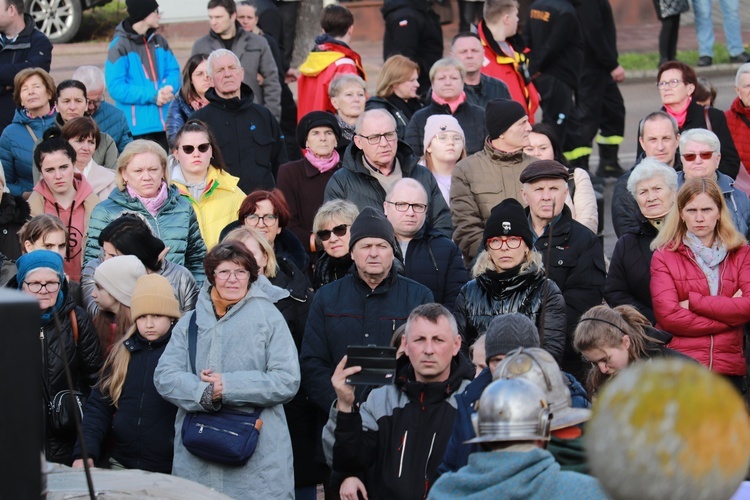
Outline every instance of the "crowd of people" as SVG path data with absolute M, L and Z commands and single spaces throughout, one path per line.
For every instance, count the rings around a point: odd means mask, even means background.
M 41 312 L 46 460 L 67 465 L 146 470 L 189 478 L 236 498 L 315 498 L 322 483 L 327 498 L 456 498 L 475 493 L 486 496 L 607 498 L 584 448 L 584 427 L 596 399 L 619 373 L 647 359 L 667 357 L 705 367 L 745 396 L 748 392 L 745 326 L 750 320 L 750 198 L 734 182 L 750 165 L 750 63 L 740 66 L 736 76 L 737 98 L 726 113 L 703 103 L 695 70 L 667 51 L 655 82 L 664 107 L 639 121 L 639 159 L 626 173 L 618 163 L 618 147 L 626 130 L 611 6 L 606 0 L 572 2 L 485 0 L 482 13 L 462 4 L 462 23 L 473 27 L 452 38 L 449 56 L 427 50 L 443 38 L 436 12 L 417 3 L 385 0 L 385 59 L 375 94 L 370 97 L 361 58 L 350 46 L 355 17 L 343 4 L 324 7 L 314 47 L 298 70 L 290 67 L 295 9 L 260 0 L 209 0 L 210 33 L 198 39 L 182 69 L 159 28 L 157 0 L 126 0 L 128 17 L 118 25 L 103 70 L 85 65 L 57 84 L 49 74 L 51 48 L 23 11 L 22 0 L 2 0 L 0 67 L 6 68 L 6 53 L 25 54 L 0 99 L 0 251 L 0 284 L 37 298 Z M 397 360 L 385 387 L 349 383 L 363 368 L 347 363 L 350 346 L 394 347 Z M 601 178 L 617 176 L 611 214 L 618 240 L 610 260 L 603 255 Z M 257 446 L 236 463 L 215 435 L 243 433 L 254 430 Z M 73 396 L 82 408 L 82 434 L 58 412 Z M 595 173 L 588 168 L 595 136 L 601 161 Z M 64 359 L 70 364 L 75 393 L 66 392 Z M 219 427 L 229 418 L 242 420 L 241 432 Z M 287 83 L 298 80 L 297 102 Z

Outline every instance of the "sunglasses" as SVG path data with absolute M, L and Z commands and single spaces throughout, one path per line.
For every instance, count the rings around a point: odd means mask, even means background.
M 197 146 L 189 145 L 185 145 L 181 146 L 181 148 L 185 154 L 190 155 L 195 151 L 196 147 L 200 153 L 206 153 L 210 147 L 210 143 L 204 143 Z
M 698 155 L 703 160 L 708 160 L 712 158 L 715 152 L 712 151 L 706 151 L 698 153 L 686 153 L 682 155 L 685 160 L 689 162 L 695 161 Z
M 342 224 L 337 226 L 336 226 L 330 230 L 321 230 L 316 233 L 318 237 L 321 241 L 328 241 L 330 238 L 332 233 L 339 237 L 343 237 L 347 232 L 349 224 Z

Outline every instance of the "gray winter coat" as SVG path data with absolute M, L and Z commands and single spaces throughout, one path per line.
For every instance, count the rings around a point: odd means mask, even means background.
M 195 371 L 210 369 L 222 374 L 223 389 L 222 404 L 248 412 L 263 406 L 261 417 L 263 424 L 256 450 L 246 465 L 241 467 L 226 466 L 199 458 L 183 448 L 181 436 L 182 422 L 187 412 L 205 411 L 200 404 L 201 397 L 209 384 L 200 380 L 191 370 L 188 354 L 187 331 L 191 314 L 184 316 L 174 328 L 171 339 L 160 360 L 154 375 L 155 388 L 165 399 L 178 406 L 175 427 L 173 474 L 196 481 L 234 498 L 281 499 L 294 499 L 294 481 L 292 447 L 282 404 L 291 401 L 299 388 L 300 374 L 296 348 L 286 322 L 273 303 L 289 295 L 288 291 L 275 287 L 264 276 L 259 276 L 246 295 L 220 319 L 216 318 L 210 296 L 210 286 L 207 281 L 200 292 L 196 308 L 198 333 Z

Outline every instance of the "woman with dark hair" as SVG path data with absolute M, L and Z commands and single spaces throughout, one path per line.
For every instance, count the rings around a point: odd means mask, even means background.
M 579 168 L 571 168 L 563 155 L 559 141 L 553 127 L 545 123 L 537 123 L 532 126 L 532 130 L 529 135 L 529 146 L 524 147 L 524 153 L 541 160 L 554 160 L 566 166 L 570 171 L 573 183 L 569 183 L 569 193 L 564 203 L 570 208 L 573 219 L 587 227 L 594 233 L 599 233 L 600 227 L 599 217 L 597 199 L 597 194 L 593 187 L 590 176 L 586 170 Z
M 174 147 L 173 138 L 189 118 L 192 113 L 208 104 L 205 93 L 213 84 L 212 79 L 208 72 L 207 63 L 208 54 L 193 54 L 182 68 L 182 83 L 180 91 L 168 108 L 166 123 L 167 137 L 170 145 Z
M 267 278 L 261 275 L 252 253 L 240 241 L 218 243 L 205 257 L 206 282 L 200 293 L 195 312 L 184 316 L 175 327 L 168 345 L 159 361 L 154 377 L 156 389 L 165 399 L 178 407 L 175 430 L 173 474 L 196 481 L 234 498 L 246 497 L 250 491 L 257 498 L 293 498 L 294 480 L 292 446 L 282 405 L 292 400 L 299 387 L 300 379 L 298 355 L 286 322 L 273 303 L 288 296 L 288 292 L 270 284 Z M 188 412 L 215 412 L 227 407 L 247 413 L 262 409 L 260 417 L 263 423 L 255 452 L 244 466 L 228 466 L 196 456 L 183 446 L 181 428 Z M 190 343 L 188 333 L 191 320 L 196 326 L 194 367 L 189 355 Z
M 63 139 L 67 140 L 76 152 L 75 169 L 84 176 L 92 187 L 93 191 L 102 201 L 108 198 L 109 194 L 116 188 L 115 175 L 114 171 L 101 165 L 94 160 L 93 155 L 101 141 L 102 134 L 96 122 L 90 117 L 84 116 L 71 119 L 61 128 L 61 135 Z
M 75 171 L 76 153 L 72 146 L 60 136 L 60 129 L 52 128 L 45 132 L 43 141 L 37 145 L 34 151 L 34 161 L 42 176 L 28 199 L 31 215 L 52 214 L 63 220 L 67 227 L 68 237 L 65 259 L 65 271 L 69 278 L 75 281 L 80 281 L 83 262 L 83 251 L 85 247 L 90 216 L 94 208 L 101 200 L 94 194 L 92 188 L 83 176 Z
M 87 116 L 88 104 L 86 87 L 82 82 L 75 80 L 65 80 L 57 86 L 56 93 L 57 94 L 55 123 L 59 128 L 63 128 L 66 123 L 75 118 Z M 94 151 L 92 157 L 96 163 L 112 170 L 116 168 L 117 160 L 119 153 L 117 146 L 112 137 L 105 133 L 100 133 L 100 138 Z
M 398 136 L 399 140 L 404 140 L 407 126 L 413 114 L 424 106 L 417 94 L 419 87 L 419 65 L 404 55 L 393 55 L 386 60 L 379 74 L 376 90 L 376 95 L 369 98 L 366 103 L 365 110 L 378 109 L 386 109 L 396 120 Z
M 239 179 L 226 172 L 223 160 L 215 139 L 207 125 L 199 120 L 189 120 L 175 135 L 171 142 L 174 147 L 173 155 L 178 162 L 172 166 L 171 173 L 172 182 L 179 190 L 180 194 L 190 202 L 196 214 L 203 239 L 208 250 L 218 242 L 220 230 L 233 220 L 246 196 L 238 186 Z

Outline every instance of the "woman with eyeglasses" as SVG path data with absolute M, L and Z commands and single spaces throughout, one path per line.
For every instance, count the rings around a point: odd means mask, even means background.
M 177 187 L 181 195 L 190 202 L 195 212 L 206 247 L 209 249 L 219 242 L 220 230 L 233 220 L 246 196 L 238 186 L 239 179 L 226 172 L 222 157 L 213 135 L 205 123 L 198 120 L 189 120 L 175 135 L 172 142 L 174 146 L 173 154 L 176 161 L 171 170 L 172 183 Z
M 280 166 L 277 181 L 277 187 L 284 195 L 290 210 L 290 220 L 287 228 L 293 232 L 306 248 L 310 259 L 314 259 L 316 248 L 313 232 L 313 219 L 317 210 L 323 203 L 325 189 L 332 175 L 341 168 L 341 158 L 336 147 L 341 138 L 341 131 L 335 116 L 330 113 L 319 111 L 314 111 L 302 117 L 297 127 L 297 142 L 303 153 L 303 158 Z
M 696 128 L 708 129 L 717 135 L 721 144 L 721 159 L 719 170 L 733 178 L 737 177 L 740 165 L 740 160 L 727 124 L 726 117 L 722 111 L 711 107 L 703 107 L 693 100 L 693 95 L 698 84 L 697 77 L 693 68 L 685 63 L 677 61 L 669 61 L 659 67 L 656 83 L 663 106 L 662 110 L 666 112 L 676 120 L 679 127 L 680 132 Z M 637 152 L 639 156 L 644 152 L 639 142 Z
M 424 154 L 423 159 L 426 166 L 432 173 L 446 202 L 450 207 L 450 189 L 453 170 L 458 161 L 466 157 L 465 140 L 465 133 L 454 116 L 441 114 L 430 116 L 426 121 L 424 136 Z
M 541 254 L 534 250 L 533 237 L 525 211 L 517 200 L 509 197 L 493 208 L 484 230 L 482 241 L 483 249 L 476 259 L 472 272 L 473 279 L 462 288 L 456 301 L 455 314 L 459 329 L 462 335 L 465 349 L 486 331 L 491 320 L 500 314 L 517 313 L 523 314 L 533 321 L 539 330 L 541 344 L 560 364 L 564 353 L 567 333 L 566 306 L 561 291 L 553 281 L 545 278 Z
M 173 475 L 196 481 L 234 498 L 247 498 L 251 493 L 254 498 L 294 498 L 293 450 L 283 406 L 295 396 L 300 386 L 300 371 L 297 351 L 286 321 L 274 304 L 290 295 L 288 291 L 272 285 L 260 272 L 255 258 L 248 248 L 237 240 L 216 244 L 205 257 L 206 282 L 200 292 L 195 312 L 185 314 L 173 329 L 171 338 L 154 372 L 155 387 L 162 397 L 178 407 L 175 425 Z M 188 412 L 216 412 L 223 408 L 249 413 L 259 409 L 262 422 L 256 449 L 246 464 L 241 466 L 226 465 L 194 455 L 183 446 L 181 427 Z M 190 321 L 195 321 L 195 367 L 191 363 L 189 329 Z
M 47 461 L 71 465 L 73 447 L 76 440 L 75 427 L 57 428 L 47 413 L 52 411 L 51 404 L 58 392 L 68 389 L 65 373 L 63 351 L 65 352 L 75 388 L 87 396 L 97 380 L 102 363 L 100 348 L 96 332 L 86 312 L 75 304 L 70 296 L 63 269 L 63 259 L 58 253 L 47 250 L 35 250 L 21 256 L 16 262 L 18 270 L 15 279 L 9 284 L 39 301 L 41 320 L 39 334 L 41 345 L 42 392 L 46 411 L 44 453 Z M 56 313 L 59 319 L 61 328 L 57 330 L 54 319 Z
M 337 199 L 324 203 L 317 212 L 313 222 L 313 231 L 316 237 L 316 245 L 320 247 L 322 251 L 314 266 L 313 287 L 316 291 L 322 286 L 350 274 L 353 263 L 349 250 L 350 228 L 355 219 L 360 214 L 356 205 L 346 200 Z

